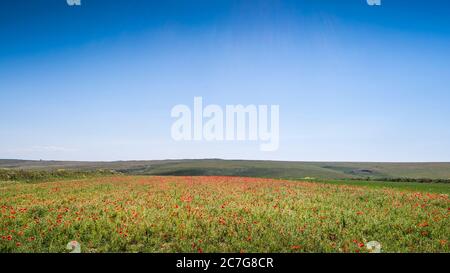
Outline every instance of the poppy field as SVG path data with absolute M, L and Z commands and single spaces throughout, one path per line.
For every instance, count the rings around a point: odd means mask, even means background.
M 66 252 L 67 242 L 78 241 L 82 252 L 259 252 L 368 252 L 366 244 L 371 241 L 380 242 L 383 252 L 450 252 L 450 201 L 447 194 L 409 191 L 394 189 L 258 178 L 229 177 L 114 176 L 36 183 L 0 182 L 0 252 Z

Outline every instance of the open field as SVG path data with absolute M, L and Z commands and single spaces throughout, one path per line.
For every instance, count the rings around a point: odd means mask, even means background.
M 373 240 L 381 242 L 384 252 L 450 252 L 449 238 L 450 234 L 450 202 L 447 194 L 436 194 L 366 186 L 354 186 L 325 183 L 237 177 L 186 177 L 113 176 L 91 178 L 80 180 L 36 183 L 0 182 L 0 252 L 64 252 L 67 243 L 73 239 L 81 243 L 83 252 L 366 252 L 364 244 Z
M 87 171 L 75 170 L 46 170 L 10 169 L 0 169 L 0 181 L 8 182 L 25 182 L 29 183 L 40 182 L 44 182 L 66 180 L 82 179 L 98 177 L 115 175 L 119 174 L 114 171 L 108 170 L 91 170 Z
M 328 184 L 341 185 L 358 186 L 371 188 L 376 189 L 394 189 L 406 191 L 417 192 L 431 193 L 450 194 L 450 183 L 429 183 L 407 182 L 378 181 L 352 180 L 316 180 L 308 180 L 308 182 L 315 183 L 321 183 Z M 305 181 L 303 180 L 293 180 L 296 181 Z
M 0 168 L 35 170 L 54 170 L 63 169 L 80 171 L 106 169 L 133 175 L 149 175 L 214 176 L 234 176 L 300 179 L 307 177 L 318 179 L 365 179 L 369 178 L 373 180 L 399 178 L 424 179 L 450 179 L 450 163 L 374 163 L 330 162 L 294 162 L 272 161 L 230 160 L 211 159 L 193 160 L 169 160 L 135 161 L 93 162 L 53 161 L 10 160 L 0 159 Z

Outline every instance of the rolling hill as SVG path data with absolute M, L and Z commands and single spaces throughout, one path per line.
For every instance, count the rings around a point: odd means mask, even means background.
M 0 168 L 17 169 L 27 169 L 50 170 L 62 169 L 75 170 L 91 170 L 104 169 L 113 170 L 128 174 L 139 175 L 208 175 L 246 176 L 280 178 L 303 178 L 307 177 L 319 179 L 352 179 L 369 178 L 373 179 L 390 178 L 407 178 L 418 179 L 422 178 L 433 179 L 450 179 L 450 163 L 370 163 L 348 162 L 298 162 L 276 161 L 231 160 L 211 159 L 187 160 L 167 160 L 133 161 L 93 162 L 71 161 L 45 161 L 0 159 Z

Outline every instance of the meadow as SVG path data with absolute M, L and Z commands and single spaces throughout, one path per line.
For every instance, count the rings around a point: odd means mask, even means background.
M 132 175 L 212 176 L 229 176 L 252 177 L 298 179 L 307 177 L 311 178 L 333 180 L 337 179 L 380 180 L 409 180 L 405 182 L 426 182 L 432 180 L 439 180 L 450 184 L 450 162 L 434 163 L 402 163 L 358 162 L 308 162 L 274 161 L 238 160 L 205 159 L 164 160 L 134 161 L 93 162 L 29 160 L 14 160 L 0 159 L 0 169 L 16 170 L 43 171 L 65 170 L 82 171 L 112 170 L 116 172 Z
M 121 175 L 36 183 L 10 182 L 0 182 L 0 252 L 67 252 L 66 246 L 69 241 L 76 240 L 81 244 L 82 252 L 285 252 L 367 252 L 365 244 L 370 241 L 381 242 L 383 252 L 450 252 L 450 203 L 447 193 L 432 193 L 394 188 L 306 181 L 293 181 L 277 179 L 213 176 L 129 176 Z

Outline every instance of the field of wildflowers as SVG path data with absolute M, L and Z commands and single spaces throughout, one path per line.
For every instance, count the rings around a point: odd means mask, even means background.
M 450 252 L 449 238 L 450 234 L 450 202 L 447 194 L 415 192 L 384 188 L 377 189 L 358 186 L 340 185 L 256 178 L 224 177 L 176 177 L 112 176 L 69 181 L 48 182 L 31 184 L 8 182 L 0 183 L 0 252 L 66 252 L 66 244 L 74 240 L 80 243 L 82 252 L 281 252 L 367 252 L 366 243 L 370 241 L 380 241 L 383 252 Z

